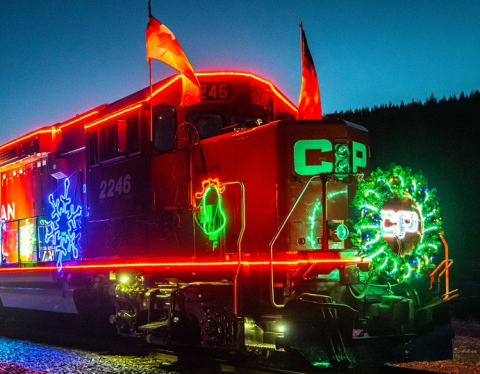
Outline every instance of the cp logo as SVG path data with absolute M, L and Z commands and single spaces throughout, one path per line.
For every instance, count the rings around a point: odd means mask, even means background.
M 419 224 L 418 214 L 413 211 L 408 211 L 402 210 L 398 211 L 388 210 L 382 210 L 381 212 L 382 224 L 381 222 L 382 233 L 384 237 L 396 237 L 400 239 L 404 238 L 406 233 L 409 232 L 413 233 L 418 232 Z
M 333 152 L 333 145 L 331 141 L 327 139 L 307 139 L 297 141 L 294 145 L 294 170 L 299 175 L 312 175 L 324 173 L 331 173 L 334 168 L 334 163 L 332 162 L 321 160 L 317 160 L 320 162 L 313 164 L 307 164 L 307 158 L 306 154 L 308 150 L 316 150 L 322 153 Z M 352 157 L 351 158 L 351 163 L 353 172 L 356 173 L 359 167 L 366 167 L 367 161 L 367 150 L 364 144 L 352 141 L 351 146 Z M 331 160 L 334 161 L 335 156 L 332 153 Z

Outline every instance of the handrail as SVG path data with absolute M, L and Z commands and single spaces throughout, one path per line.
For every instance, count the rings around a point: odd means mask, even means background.
M 270 300 L 272 304 L 275 308 L 283 308 L 285 304 L 276 304 L 275 300 L 274 291 L 274 281 L 273 276 L 274 278 L 273 263 L 273 246 L 287 222 L 297 205 L 300 200 L 303 196 L 307 188 L 313 179 L 320 178 L 320 175 L 313 175 L 308 181 L 302 190 L 286 216 L 277 230 L 269 245 L 270 249 L 270 292 Z
M 233 280 L 233 298 L 234 302 L 233 309 L 235 316 L 238 312 L 238 292 L 237 288 L 238 282 L 238 277 L 242 263 L 242 256 L 241 243 L 245 229 L 246 224 L 245 215 L 245 187 L 243 182 L 239 181 L 235 181 L 231 182 L 226 182 L 221 184 L 228 185 L 239 184 L 241 188 L 242 197 L 241 206 L 241 213 L 242 219 L 241 228 L 237 242 L 237 251 L 238 263 L 236 271 Z
M 445 258 L 434 270 L 430 275 L 430 286 L 429 290 L 433 288 L 433 284 L 435 281 L 435 275 L 438 271 L 439 273 L 437 276 L 437 281 L 439 284 L 441 278 L 445 273 L 445 292 L 444 299 L 448 299 L 449 295 L 459 290 L 450 291 L 449 276 L 449 269 L 453 264 L 453 260 L 448 258 L 449 256 L 448 249 L 448 245 L 442 234 L 440 236 L 445 249 Z M 443 268 L 441 272 L 440 270 Z

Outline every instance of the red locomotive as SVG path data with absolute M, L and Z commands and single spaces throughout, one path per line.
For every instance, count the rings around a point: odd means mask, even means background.
M 80 314 L 93 325 L 113 323 L 121 335 L 144 339 L 149 343 L 167 347 L 196 346 L 221 352 L 298 351 L 314 365 L 324 361 L 337 365 L 359 362 L 448 358 L 452 355 L 451 330 L 445 304 L 435 285 L 430 291 L 431 255 L 439 245 L 425 239 L 433 231 L 438 239 L 440 228 L 429 223 L 437 210 L 421 211 L 432 198 L 408 173 L 396 170 L 390 182 L 379 177 L 368 185 L 369 153 L 367 129 L 341 120 L 296 120 L 296 107 L 273 84 L 252 74 L 229 72 L 197 74 L 202 90 L 201 103 L 181 108 L 181 76 L 173 76 L 145 89 L 113 103 L 102 105 L 67 121 L 32 132 L 0 147 L 2 237 L 1 241 L 0 298 L 3 312 L 23 308 Z

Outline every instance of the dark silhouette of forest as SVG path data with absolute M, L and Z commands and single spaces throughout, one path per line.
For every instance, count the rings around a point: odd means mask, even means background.
M 428 179 L 429 188 L 436 188 L 441 207 L 446 239 L 449 244 L 450 255 L 455 261 L 452 271 L 457 277 L 474 277 L 480 281 L 480 243 L 478 215 L 480 208 L 480 94 L 478 90 L 468 95 L 462 94 L 458 97 L 436 99 L 433 94 L 423 102 L 413 101 L 407 104 L 403 102 L 399 105 L 384 105 L 330 114 L 327 118 L 339 118 L 365 126 L 369 131 L 372 170 L 378 167 L 387 167 L 393 163 L 411 168 L 413 172 L 422 172 Z

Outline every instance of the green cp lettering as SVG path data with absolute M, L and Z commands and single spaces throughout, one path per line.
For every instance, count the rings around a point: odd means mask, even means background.
M 294 145 L 294 170 L 299 175 L 312 175 L 324 173 L 332 173 L 334 163 L 322 160 L 317 164 L 307 165 L 306 156 L 308 150 L 318 150 L 323 153 L 328 152 L 332 152 L 333 148 L 332 142 L 327 139 L 309 139 L 305 140 L 299 140 Z M 367 161 L 367 156 L 366 147 L 364 144 L 352 141 L 352 170 L 355 174 L 360 167 L 366 167 Z

